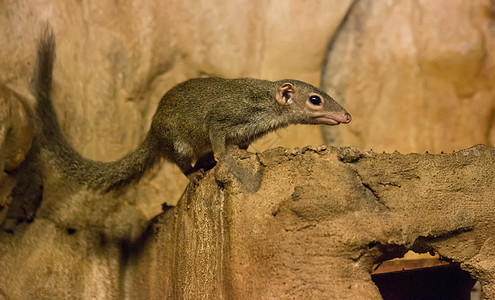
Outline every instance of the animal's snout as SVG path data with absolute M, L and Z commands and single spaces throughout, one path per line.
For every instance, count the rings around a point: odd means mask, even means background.
M 352 119 L 351 115 L 347 112 L 346 112 L 343 118 L 342 123 L 350 123 Z

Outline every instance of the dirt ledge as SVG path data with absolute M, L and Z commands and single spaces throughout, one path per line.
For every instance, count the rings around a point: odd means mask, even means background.
M 219 166 L 196 186 L 190 185 L 177 207 L 156 219 L 153 228 L 155 233 L 143 250 L 143 254 L 129 265 L 134 275 L 128 283 L 126 294 L 130 296 L 196 298 L 326 298 L 376 299 L 381 296 L 369 277 L 374 263 L 401 256 L 407 251 L 432 252 L 456 262 L 482 284 L 484 298 L 495 299 L 495 149 L 478 145 L 452 154 L 381 154 L 360 151 L 354 148 L 310 148 L 290 150 L 279 148 L 257 155 L 238 152 L 238 158 Z M 260 187 L 254 192 L 252 186 Z
M 483 297 L 495 300 L 495 149 L 479 145 L 451 154 L 380 154 L 361 151 L 355 148 L 328 148 L 324 146 L 291 150 L 279 148 L 256 154 L 239 150 L 228 157 L 196 183 L 189 184 L 178 205 L 157 216 L 141 236 L 139 222 L 143 220 L 123 195 L 100 194 L 75 188 L 64 182 L 65 178 L 54 176 L 45 183 L 43 200 L 35 220 L 11 234 L 0 231 L 0 275 L 0 299 L 45 298 L 153 299 L 170 298 L 186 299 L 253 298 L 327 298 L 378 299 L 380 295 L 370 276 L 373 264 L 394 257 L 399 257 L 411 249 L 417 252 L 433 252 L 458 263 L 483 285 Z

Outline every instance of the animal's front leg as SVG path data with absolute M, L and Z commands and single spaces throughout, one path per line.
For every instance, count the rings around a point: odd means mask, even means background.
M 215 160 L 218 162 L 219 160 L 225 156 L 226 152 L 226 139 L 225 134 L 224 134 L 220 131 L 214 129 L 210 129 L 209 134 L 213 152 Z

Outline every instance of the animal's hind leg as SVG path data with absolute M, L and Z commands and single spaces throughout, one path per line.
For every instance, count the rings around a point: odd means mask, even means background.
M 184 175 L 188 176 L 195 171 L 192 166 L 193 148 L 187 143 L 178 141 L 173 143 L 163 143 L 159 146 L 162 150 L 163 156 L 171 162 L 175 163 L 180 169 Z
M 194 170 L 197 170 L 195 171 L 202 169 L 205 171 L 207 171 L 213 168 L 216 164 L 216 163 L 213 152 L 209 152 L 201 157 L 197 160 L 194 166 Z
M 184 175 L 188 176 L 195 172 L 195 170 L 192 166 L 192 159 L 187 157 L 179 157 L 181 158 L 176 158 L 175 162 L 179 167 L 183 173 Z

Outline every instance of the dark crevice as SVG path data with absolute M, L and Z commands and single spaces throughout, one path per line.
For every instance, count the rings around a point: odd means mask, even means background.
M 377 247 L 381 254 L 377 259 L 378 263 L 381 263 L 387 260 L 391 260 L 391 259 L 403 257 L 405 253 L 407 253 L 408 249 L 403 245 L 393 244 L 372 243 L 367 246 L 370 248 Z
M 377 193 L 369 184 L 362 182 L 361 183 L 362 185 L 372 193 L 377 200 L 381 198 L 380 197 Z
M 361 185 L 365 187 L 366 189 L 370 191 L 375 198 L 375 199 L 381 203 L 381 201 L 379 201 L 380 197 L 376 191 L 367 183 L 364 182 L 362 177 L 360 173 L 357 170 L 353 169 L 354 172 L 358 178 Z
M 43 184 L 41 174 L 41 167 L 39 155 L 39 145 L 37 139 L 33 139 L 33 144 L 24 161 L 16 169 L 9 173 L 9 176 L 12 176 L 16 182 L 16 184 L 11 193 L 12 199 L 11 203 L 9 205 L 4 222 L 0 226 L 7 232 L 14 232 L 17 226 L 25 222 L 27 223 L 31 223 L 35 217 L 42 200 L 43 194 Z
M 382 206 L 385 210 L 389 211 L 390 209 L 381 199 L 381 197 L 375 189 L 369 184 L 365 182 L 364 182 L 363 178 L 359 172 L 357 170 L 353 169 L 354 172 L 358 178 L 360 183 L 366 190 L 370 191 L 374 198 L 375 198 L 375 202 Z
M 452 238 L 462 233 L 471 231 L 474 229 L 470 226 L 466 226 L 468 227 L 459 228 L 437 236 L 419 236 L 413 243 L 411 248 L 414 252 L 421 253 L 436 253 L 435 249 L 430 245 L 433 243 L 441 242 Z

